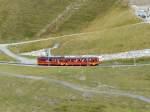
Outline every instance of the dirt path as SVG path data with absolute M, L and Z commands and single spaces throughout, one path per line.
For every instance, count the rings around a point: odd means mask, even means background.
M 65 87 L 81 92 L 85 93 L 100 94 L 114 95 L 117 96 L 127 97 L 143 101 L 147 103 L 150 103 L 150 98 L 145 97 L 140 95 L 136 95 L 131 93 L 119 90 L 113 89 L 114 90 L 110 89 L 108 91 L 108 89 L 104 91 L 105 90 L 101 90 L 93 88 L 87 86 L 83 86 L 79 85 L 64 81 L 61 80 L 49 79 L 45 77 L 33 76 L 19 74 L 15 74 L 4 72 L 0 72 L 0 76 L 3 77 L 1 76 L 6 77 L 14 77 L 24 79 L 39 80 L 43 80 L 48 81 L 52 83 L 58 84 Z
M 76 38 L 77 35 L 77 39 L 79 35 L 82 35 L 93 34 L 97 32 L 102 32 L 107 30 L 109 29 L 105 29 L 101 31 L 97 31 L 87 32 L 74 34 L 61 36 L 56 37 L 52 37 L 44 39 L 35 40 L 23 42 L 14 43 L 6 44 L 0 44 L 0 50 L 7 55 L 22 63 L 27 64 L 36 64 L 36 59 L 34 60 L 28 59 L 21 56 L 19 56 L 8 49 L 8 46 L 20 45 L 25 44 L 37 42 L 40 42 L 48 40 L 52 40 L 60 38 L 74 36 Z M 123 57 L 124 60 L 127 56 L 134 58 L 132 57 L 135 56 L 139 57 L 139 56 L 135 55 L 135 53 L 125 52 L 126 53 L 121 54 L 123 53 L 112 54 L 108 55 L 110 54 L 106 55 L 108 54 L 101 55 L 103 60 L 110 60 L 115 59 L 119 59 L 121 58 L 119 57 Z M 135 23 L 137 24 L 133 24 L 117 27 L 113 29 L 120 28 L 128 26 L 132 26 L 142 24 L 146 24 L 144 23 Z M 146 56 L 149 56 L 149 51 L 148 49 L 148 53 L 144 54 L 146 53 L 143 53 L 145 57 Z M 146 49 L 142 51 L 143 52 L 147 52 L 147 49 Z M 132 56 L 129 56 L 129 54 L 133 54 Z M 140 55 L 141 58 L 141 56 L 143 57 L 142 53 Z M 133 52 L 137 52 L 136 51 L 133 51 Z M 138 52 L 139 52 L 141 51 L 137 51 Z M 118 56 L 119 58 L 117 58 Z
M 120 59 L 127 59 L 136 58 L 145 57 L 149 57 L 150 55 L 150 49 L 142 49 L 144 50 L 139 50 L 124 52 L 112 54 L 107 54 L 101 55 L 103 61 L 113 60 Z
M 90 34 L 94 34 L 98 32 L 103 32 L 107 30 L 110 30 L 108 29 L 102 29 L 104 30 L 99 30 L 88 32 L 76 33 L 67 35 L 59 36 L 55 37 L 45 38 L 34 40 L 22 42 L 10 43 L 4 44 L 0 44 L 1 45 L 10 46 L 19 45 L 32 43 L 44 41 L 51 40 L 53 40 L 65 37 L 78 36 L 82 35 L 80 36 Z M 126 25 L 121 26 L 113 28 L 113 29 L 117 29 L 129 26 L 133 26 L 142 24 L 146 24 L 143 22 L 139 22 L 141 23 L 138 23 Z M 74 37 L 76 38 L 78 37 Z
M 0 45 L 0 50 L 7 55 L 13 58 L 21 63 L 26 64 L 36 64 L 37 63 L 35 59 L 31 59 L 25 58 L 14 53 L 9 50 L 6 45 Z
M 125 52 L 110 54 L 106 54 L 96 55 L 94 56 L 98 57 L 103 61 L 107 61 L 121 59 L 130 59 L 134 58 L 149 57 L 150 55 L 150 49 L 145 49 L 141 50 L 138 50 Z M 21 53 L 21 55 L 28 56 L 46 56 L 46 54 L 45 49 L 41 49 L 43 50 L 39 50 L 30 52 Z
M 60 26 L 66 21 L 76 12 L 84 5 L 89 1 L 87 0 L 76 0 L 76 1 L 72 3 L 68 6 L 66 7 L 64 11 L 60 14 L 51 22 L 46 26 L 44 27 L 46 28 L 44 28 L 39 32 L 38 33 L 36 36 L 36 37 L 40 37 L 44 35 L 47 35 L 52 32 L 58 30 L 59 26 Z

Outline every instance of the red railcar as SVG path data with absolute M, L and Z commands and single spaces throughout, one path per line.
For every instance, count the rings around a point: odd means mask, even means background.
M 96 66 L 100 64 L 100 61 L 98 57 L 39 57 L 38 60 L 38 65 L 49 66 Z

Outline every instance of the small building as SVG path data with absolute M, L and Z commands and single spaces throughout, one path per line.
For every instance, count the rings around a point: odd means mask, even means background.
M 137 11 L 137 15 L 142 18 L 145 19 L 149 18 L 150 16 L 150 8 L 148 7 L 144 7 L 146 8 L 139 8 Z
M 143 9 L 141 9 L 137 11 L 137 15 L 142 18 L 144 19 L 147 18 L 147 12 Z

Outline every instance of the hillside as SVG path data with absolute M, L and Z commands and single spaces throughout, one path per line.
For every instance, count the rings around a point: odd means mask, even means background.
M 0 0 L 0 112 L 149 112 L 150 108 L 150 31 L 149 33 L 150 24 L 145 23 L 137 17 L 127 2 L 129 0 Z M 69 59 L 58 58 L 56 59 L 49 57 L 46 60 L 43 58 L 44 63 L 50 63 L 46 66 L 38 65 L 38 57 L 21 55 L 22 52 L 28 52 L 41 49 L 46 53 L 47 48 L 51 48 L 52 55 L 78 55 L 75 60 Z M 87 63 L 87 66 L 70 66 L 66 62 L 77 63 L 86 63 L 90 62 L 95 63 L 93 59 L 82 59 L 82 55 L 87 55 L 97 54 L 99 58 L 100 64 L 96 66 L 91 66 Z M 64 66 L 52 66 L 51 61 L 62 64 L 66 63 Z M 132 51 L 134 52 L 118 53 L 124 51 Z M 140 0 L 133 0 L 136 1 L 140 1 L 140 3 L 147 3 Z M 38 56 L 42 55 L 37 50 Z M 142 51 L 133 51 L 139 49 Z M 142 56 L 138 57 L 137 53 Z M 130 56 L 130 60 L 126 58 Z M 105 56 L 101 54 L 107 54 Z
M 110 53 L 126 51 L 131 50 L 135 50 L 140 49 L 149 48 L 149 34 L 148 30 L 150 26 L 145 24 L 139 24 L 140 20 L 135 17 L 132 11 L 129 7 L 116 5 L 114 6 L 108 8 L 110 9 L 106 9 L 106 14 L 102 15 L 101 12 L 91 21 L 83 28 L 82 24 L 76 24 L 75 20 L 79 22 L 81 22 L 84 20 L 80 19 L 70 19 L 65 25 L 64 23 L 65 28 L 61 28 L 58 32 L 63 33 L 66 31 L 70 33 L 71 32 L 76 32 L 80 29 L 77 28 L 80 27 L 81 28 L 79 32 L 86 32 L 82 34 L 71 35 L 60 37 L 51 37 L 47 36 L 50 38 L 49 40 L 32 43 L 23 45 L 19 45 L 18 49 L 21 52 L 36 50 L 44 48 L 52 47 L 55 43 L 59 43 L 60 47 L 52 52 L 57 55 L 62 55 L 67 54 L 65 55 L 89 54 L 93 54 Z M 70 24 L 70 26 L 66 26 L 69 24 Z M 71 30 L 71 27 L 75 27 L 73 28 Z M 72 22 L 73 26 L 71 26 Z M 14 51 L 16 48 L 15 46 Z M 95 7 L 95 5 L 92 6 Z
M 70 4 L 75 0 L 33 0 L 0 0 L 0 43 L 9 42 L 13 42 L 17 41 L 24 40 L 32 39 L 36 34 L 38 32 L 48 24 L 54 19 L 56 18 L 58 14 L 59 14 Z
M 127 51 L 132 50 L 136 50 L 149 48 L 150 33 L 148 31 L 150 26 L 146 24 L 140 23 L 141 21 L 135 16 L 133 12 L 130 8 L 125 2 L 118 0 L 95 0 L 97 1 L 90 0 L 86 0 L 83 2 L 79 0 L 80 8 L 76 8 L 74 9 L 78 10 L 71 14 L 69 18 L 62 23 L 63 24 L 57 25 L 60 26 L 56 29 L 51 28 L 48 33 L 43 37 L 39 37 L 42 38 L 51 38 L 44 41 L 40 41 L 38 42 L 20 45 L 16 46 L 12 46 L 13 51 L 25 52 L 30 51 L 46 48 L 52 47 L 55 43 L 57 43 L 61 46 L 59 48 L 53 51 L 53 54 L 58 55 L 67 55 L 90 54 L 94 54 L 111 53 Z M 37 38 L 33 36 L 25 38 L 23 36 L 22 38 L 14 37 L 13 41 L 23 41 L 24 39 L 31 40 Z M 75 2 L 74 1 L 70 2 L 65 2 L 64 0 L 64 4 L 62 4 L 65 10 L 68 5 L 69 5 Z M 52 15 L 50 13 L 50 17 L 55 16 L 56 19 L 63 11 L 59 10 L 58 12 L 56 11 L 57 14 Z M 5 41 L 11 41 L 12 43 L 12 37 L 11 35 L 10 39 L 1 39 Z M 56 6 L 54 7 L 59 7 L 60 3 L 58 6 L 57 5 L 58 2 L 52 2 L 56 4 Z M 71 35 L 75 33 L 78 33 L 74 35 Z M 60 37 L 62 36 L 61 35 L 67 35 L 65 36 Z M 20 31 L 20 35 L 22 35 Z M 36 27 L 38 24 L 35 25 Z M 53 21 L 52 18 L 51 21 Z M 53 18 L 55 21 L 54 17 Z
M 27 112 L 30 111 L 53 112 L 100 112 L 98 111 L 107 112 L 111 112 L 109 111 L 116 112 L 138 112 L 136 111 L 145 112 L 149 112 L 150 104 L 149 106 L 150 96 L 149 87 L 150 83 L 149 78 L 150 70 L 149 72 L 150 66 L 142 67 L 135 67 L 113 68 L 86 67 L 49 67 L 51 68 L 43 67 L 26 67 L 18 66 L 0 65 L 0 75 L 1 73 L 0 82 L 0 86 L 1 90 L 0 93 L 1 97 L 0 104 L 0 110 L 3 112 L 6 110 L 18 112 L 23 111 Z M 81 80 L 83 76 L 86 80 Z M 94 91 L 99 91 L 96 93 L 92 92 Z
M 112 10 L 112 7 L 117 7 L 121 4 L 120 0 L 95 0 L 97 1 L 89 0 L 63 0 L 60 4 L 59 0 L 45 0 L 41 1 L 33 0 L 25 0 L 27 1 L 21 0 L 17 0 L 13 1 L 9 0 L 0 0 L 0 5 L 1 3 L 0 10 L 0 43 L 11 42 L 22 41 L 26 40 L 37 39 L 36 34 L 37 34 L 49 24 L 50 24 L 63 13 L 63 11 L 67 10 L 68 7 L 75 3 L 77 3 L 77 5 L 74 9 L 74 13 L 70 12 L 68 19 L 61 24 L 57 30 L 53 29 L 49 29 L 48 34 L 53 35 L 61 35 L 82 32 L 82 29 L 86 28 L 98 15 L 101 19 L 109 10 Z M 56 26 L 58 27 L 57 24 L 59 23 L 55 22 Z M 63 15 L 66 16 L 68 15 Z M 39 37 L 42 38 L 44 37 Z

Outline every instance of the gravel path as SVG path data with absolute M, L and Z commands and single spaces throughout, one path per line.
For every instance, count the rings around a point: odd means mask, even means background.
M 54 31 L 58 30 L 59 26 L 61 25 L 66 21 L 76 12 L 84 5 L 87 4 L 85 3 L 89 1 L 87 0 L 76 0 L 76 1 L 72 3 L 68 6 L 66 7 L 64 11 L 60 14 L 50 23 L 44 28 L 39 32 L 38 33 L 36 36 L 37 37 L 41 37 L 41 36 L 49 34 L 51 31 L 51 30 Z
M 9 50 L 6 45 L 0 45 L 0 50 L 7 55 L 13 58 L 21 63 L 26 64 L 37 64 L 37 63 L 36 59 L 31 59 L 25 58 L 14 53 Z
M 150 49 L 144 49 L 142 50 L 138 50 L 126 52 L 117 53 L 113 54 L 108 54 L 100 55 L 101 59 L 104 61 L 112 60 L 121 59 L 127 59 L 136 58 L 145 57 L 149 57 L 150 55 Z
M 23 42 L 14 43 L 6 44 L 0 44 L 0 50 L 6 54 L 7 55 L 15 59 L 16 60 L 20 61 L 21 63 L 28 64 L 36 64 L 36 59 L 34 60 L 28 59 L 21 56 L 19 56 L 12 52 L 7 48 L 8 46 L 19 45 L 31 43 L 43 41 L 50 40 L 52 40 L 65 37 L 70 36 L 74 36 L 76 39 L 76 35 L 78 38 L 78 35 L 95 34 L 93 33 L 99 32 L 101 31 L 94 31 L 92 32 L 87 32 L 74 34 L 61 36 L 57 37 L 53 37 L 52 39 L 52 37 L 44 39 L 35 40 Z M 111 60 L 118 59 L 122 59 L 137 58 L 146 56 L 150 56 L 150 49 L 144 49 L 142 50 L 132 51 L 119 53 L 111 54 L 105 54 L 95 55 L 98 56 L 102 61 Z M 22 54 L 27 55 L 34 54 L 34 56 L 39 56 L 39 54 L 46 54 L 42 52 L 44 51 L 43 50 L 39 51 L 36 51 L 25 53 Z M 141 24 L 146 24 L 142 22 L 140 23 L 133 24 L 129 25 L 125 25 L 127 26 L 131 26 Z M 126 27 L 124 26 L 120 26 L 122 27 L 118 27 L 116 28 Z M 106 30 L 105 28 L 103 31 L 100 32 L 102 32 Z
M 53 40 L 65 37 L 73 37 L 74 35 L 74 38 L 80 38 L 77 36 L 80 36 L 90 34 L 94 34 L 99 32 L 103 32 L 107 30 L 110 30 L 108 29 L 104 29 L 100 31 L 101 30 L 98 30 L 89 32 L 75 33 L 67 35 L 65 35 L 54 37 L 44 38 L 35 40 L 20 42 L 12 43 L 4 44 L 0 44 L 0 45 L 11 46 L 17 45 L 28 44 L 36 42 L 40 42 L 49 40 Z M 141 23 L 138 23 L 126 25 L 121 26 L 113 28 L 113 29 L 117 29 L 129 26 L 134 26 L 142 24 L 146 24 L 143 22 L 139 22 Z M 76 36 L 78 37 L 75 37 Z
M 0 72 L 0 76 L 7 77 L 13 77 L 25 79 L 38 80 L 43 80 L 48 81 L 52 83 L 58 84 L 71 89 L 81 92 L 85 93 L 89 94 L 87 93 L 98 94 L 102 94 L 113 95 L 118 96 L 127 97 L 143 101 L 147 103 L 150 103 L 150 98 L 145 97 L 140 95 L 136 95 L 131 93 L 119 90 L 113 89 L 108 89 L 108 88 L 105 90 L 101 90 L 94 88 L 89 87 L 87 86 L 83 86 L 79 85 L 64 81 L 61 80 L 49 79 L 45 77 L 33 76 L 19 74 L 15 74 L 4 72 Z
M 136 58 L 145 57 L 149 57 L 150 55 L 150 49 L 144 49 L 142 50 L 138 50 L 125 52 L 110 54 L 106 54 L 96 55 L 92 55 L 98 57 L 100 58 L 100 60 L 105 61 L 113 60 L 122 59 L 127 59 Z M 46 56 L 46 54 L 45 49 L 41 49 L 43 50 L 32 51 L 32 52 L 21 53 L 21 55 L 30 56 Z

